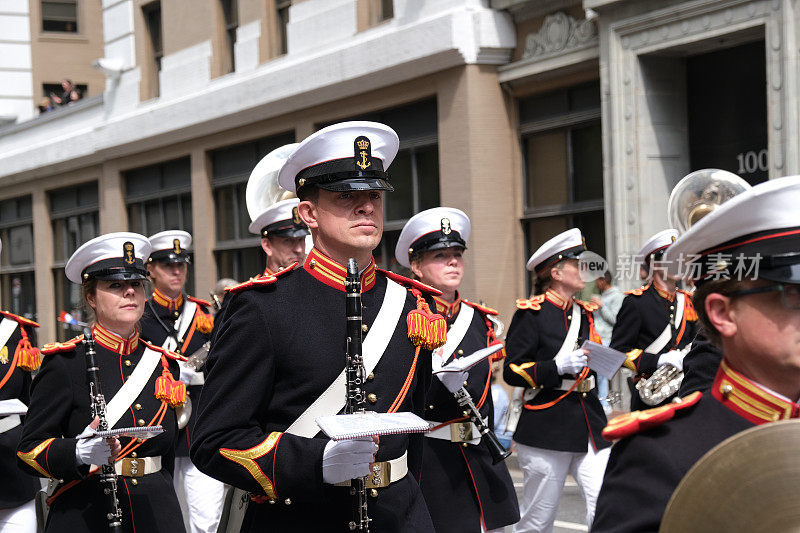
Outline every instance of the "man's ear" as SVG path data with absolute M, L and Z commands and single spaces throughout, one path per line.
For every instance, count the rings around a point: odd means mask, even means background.
M 272 249 L 270 240 L 266 237 L 262 237 L 261 242 L 261 246 L 267 257 L 271 257 L 272 253 Z
M 418 260 L 411 261 L 410 268 L 410 269 L 415 276 L 420 279 L 422 278 L 422 275 Z
M 146 268 L 148 272 L 150 281 L 152 282 L 155 281 L 156 276 L 154 276 L 154 273 L 155 267 L 153 263 L 148 262 L 146 265 Z
M 308 200 L 300 202 L 297 207 L 299 216 L 310 229 L 318 229 L 319 226 L 318 221 L 317 205 Z
M 555 266 L 550 269 L 550 278 L 556 281 L 561 281 L 562 279 L 563 274 L 561 270 Z
M 710 293 L 705 299 L 705 309 L 706 315 L 709 321 L 719 333 L 721 337 L 732 337 L 738 332 L 738 324 L 736 320 L 736 312 L 731 298 L 718 293 Z

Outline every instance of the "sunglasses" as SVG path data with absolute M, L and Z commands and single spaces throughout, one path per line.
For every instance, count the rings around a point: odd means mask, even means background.
M 792 309 L 800 309 L 800 285 L 796 284 L 791 284 L 777 283 L 775 284 L 766 286 L 740 290 L 729 293 L 728 296 L 732 297 L 736 297 L 753 294 L 776 292 L 780 292 L 783 305 L 787 308 Z

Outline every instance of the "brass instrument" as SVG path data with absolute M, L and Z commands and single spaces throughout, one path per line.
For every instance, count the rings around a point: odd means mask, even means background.
M 736 174 L 718 169 L 704 169 L 690 173 L 680 180 L 671 192 L 668 204 L 668 214 L 670 225 L 682 234 L 704 217 L 712 212 L 729 199 L 751 188 L 747 182 Z M 672 365 L 667 364 L 658 368 L 649 378 L 641 380 L 635 385 L 643 402 L 648 405 L 657 405 L 677 392 L 680 388 L 683 378 L 683 372 Z
M 91 408 L 91 417 L 99 419 L 98 431 L 104 431 L 109 429 L 106 417 L 106 403 L 101 386 L 99 371 L 96 361 L 96 353 L 91 330 L 87 326 L 84 330 L 84 340 L 86 361 L 89 380 Z M 105 497 L 106 515 L 108 522 L 108 529 L 110 533 L 122 533 L 122 513 L 117 495 L 117 476 L 114 465 L 106 463 L 101 466 L 100 482 L 103 487 L 103 493 Z
M 346 401 L 344 414 L 365 413 L 366 395 L 364 388 L 365 380 L 365 371 L 362 353 L 362 315 L 361 286 L 358 266 L 354 258 L 349 258 L 347 266 L 347 273 L 345 282 L 346 298 L 347 344 L 346 365 L 345 369 L 346 377 Z M 368 533 L 370 520 L 367 511 L 367 477 L 362 477 L 351 480 L 350 492 L 353 497 L 355 510 L 353 519 L 349 524 L 349 530 Z

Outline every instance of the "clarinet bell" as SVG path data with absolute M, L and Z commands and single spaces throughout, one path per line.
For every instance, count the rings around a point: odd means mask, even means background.
M 492 431 L 488 431 L 483 436 L 483 440 L 487 447 L 491 455 L 493 464 L 497 464 L 508 458 L 511 454 L 511 452 L 505 449 L 496 436 Z

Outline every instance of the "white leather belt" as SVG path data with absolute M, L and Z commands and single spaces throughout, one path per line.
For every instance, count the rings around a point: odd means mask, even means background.
M 392 460 L 376 462 L 370 465 L 370 473 L 367 479 L 367 487 L 368 489 L 385 487 L 405 477 L 408 472 L 408 455 L 406 451 L 401 457 Z M 351 481 L 339 482 L 334 486 L 351 486 Z
M 434 438 L 448 441 L 456 443 L 467 443 L 475 445 L 480 443 L 481 436 L 477 427 L 473 422 L 466 421 L 448 424 L 433 430 L 425 433 L 426 437 Z M 429 422 L 434 427 L 440 425 L 440 422 Z
M 115 470 L 118 475 L 126 477 L 139 477 L 160 471 L 162 467 L 162 460 L 161 456 L 134 458 L 127 457 L 115 463 Z
M 10 415 L 0 419 L 0 434 L 10 430 L 20 425 L 21 423 L 21 419 L 19 415 Z
M 575 388 L 572 392 L 577 392 L 584 393 L 588 392 L 595 388 L 595 377 L 592 375 L 580 382 Z M 575 385 L 576 380 L 568 379 L 562 379 L 561 385 L 554 388 L 557 390 L 567 391 Z

